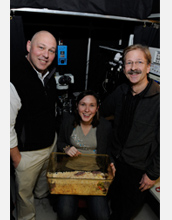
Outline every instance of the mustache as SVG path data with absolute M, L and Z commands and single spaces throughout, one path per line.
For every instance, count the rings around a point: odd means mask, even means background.
M 131 70 L 126 73 L 132 75 L 135 74 L 141 74 L 143 72 L 140 70 Z

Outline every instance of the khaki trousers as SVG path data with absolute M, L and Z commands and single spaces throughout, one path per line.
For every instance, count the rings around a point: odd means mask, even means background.
M 46 176 L 46 172 L 48 164 L 48 160 L 51 153 L 51 152 L 56 151 L 57 134 L 55 137 L 54 143 L 49 147 L 44 149 L 33 151 L 20 152 L 21 154 L 21 160 L 18 166 L 15 170 L 16 177 L 16 181 L 17 203 L 17 219 L 20 220 L 34 220 L 36 219 L 35 215 L 35 211 L 34 198 L 42 198 L 46 197 L 49 193 L 49 190 Z

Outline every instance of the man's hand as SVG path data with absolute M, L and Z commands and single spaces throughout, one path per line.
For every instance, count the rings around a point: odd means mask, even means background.
M 13 162 L 14 169 L 15 167 L 16 169 L 21 159 L 21 155 L 17 146 L 15 147 L 10 149 L 10 155 Z
M 111 172 L 113 177 L 115 177 L 116 167 L 115 169 L 114 163 L 110 163 Z
M 156 180 L 152 180 L 146 175 L 148 174 L 144 174 L 142 177 L 141 181 L 139 183 L 141 184 L 139 188 L 141 191 L 142 192 L 148 189 L 149 189 L 155 184 Z

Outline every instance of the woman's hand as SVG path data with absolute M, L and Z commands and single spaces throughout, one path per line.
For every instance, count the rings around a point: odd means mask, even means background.
M 65 149 L 65 153 L 72 157 L 76 157 L 82 153 L 80 152 L 73 146 Z

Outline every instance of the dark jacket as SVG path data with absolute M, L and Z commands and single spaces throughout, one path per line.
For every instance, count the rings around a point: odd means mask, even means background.
M 11 71 L 11 81 L 15 87 L 21 100 L 22 106 L 18 113 L 15 128 L 17 133 L 18 141 L 18 146 L 20 151 L 28 151 L 42 149 L 48 147 L 53 143 L 55 135 L 55 111 L 56 89 L 56 85 L 54 77 L 49 80 L 46 86 L 43 85 L 36 72 L 26 58 L 21 61 L 19 66 Z
M 103 118 L 100 118 L 99 124 L 98 124 L 96 133 L 97 143 L 97 154 L 108 154 L 108 149 L 110 149 L 112 145 L 111 141 L 112 139 L 112 128 L 110 122 Z M 74 120 L 74 116 L 73 115 L 69 115 L 65 117 L 60 128 L 60 131 L 57 143 L 57 147 L 58 151 L 63 152 L 63 148 L 64 148 L 69 145 L 71 145 L 70 138 L 74 128 L 73 124 Z
M 146 93 L 141 99 L 138 104 L 135 111 L 131 128 L 127 139 L 123 147 L 119 141 L 118 134 L 118 129 L 120 122 L 121 114 L 124 100 L 129 88 L 128 84 L 123 84 L 118 87 L 113 93 L 108 96 L 102 104 L 101 109 L 101 114 L 105 117 L 112 115 L 114 115 L 114 130 L 113 149 L 112 153 L 114 158 L 119 158 L 119 160 L 124 162 L 134 167 L 145 171 L 150 179 L 156 179 L 159 177 L 160 163 L 160 89 L 159 85 L 155 82 L 151 80 L 151 85 L 149 89 Z

